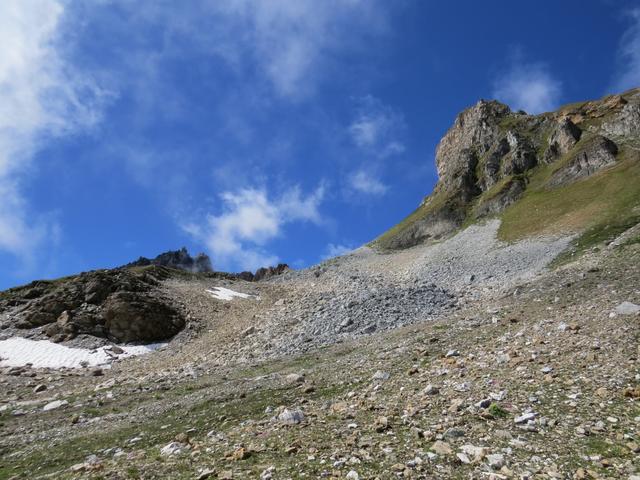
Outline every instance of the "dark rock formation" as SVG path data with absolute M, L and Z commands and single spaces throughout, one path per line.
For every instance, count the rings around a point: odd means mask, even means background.
M 254 275 L 253 281 L 259 281 L 267 279 L 281 274 L 289 270 L 289 265 L 280 263 L 275 267 L 272 266 L 259 268 Z
M 167 278 L 168 272 L 164 267 L 149 266 L 141 272 L 122 269 L 95 271 L 53 281 L 38 281 L 25 286 L 2 292 L 0 299 L 0 312 L 10 311 L 16 327 L 26 329 L 42 327 L 45 334 L 56 341 L 69 340 L 80 334 L 86 334 L 122 342 L 148 342 L 168 339 L 184 328 L 185 320 L 181 315 L 161 293 L 157 287 L 162 279 Z
M 612 141 L 605 137 L 596 135 L 570 155 L 565 164 L 560 166 L 554 173 L 548 184 L 550 186 L 558 186 L 570 183 L 580 178 L 588 176 L 605 167 L 612 165 L 616 160 L 616 155 L 618 151 L 617 145 Z
M 265 280 L 274 276 L 284 273 L 289 270 L 289 265 L 280 263 L 275 267 L 272 266 L 268 267 L 262 267 L 256 270 L 255 274 L 251 272 L 247 271 L 242 272 L 237 274 L 237 278 L 247 281 L 258 281 Z
M 186 248 L 174 251 L 170 251 L 163 253 L 152 259 L 141 257 L 136 261 L 126 265 L 125 267 L 146 266 L 153 265 L 179 269 L 195 273 L 213 272 L 213 269 L 210 258 L 204 253 L 200 253 L 193 257 L 190 256 Z

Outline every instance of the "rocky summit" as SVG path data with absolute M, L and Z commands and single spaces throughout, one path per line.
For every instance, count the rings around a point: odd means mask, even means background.
M 207 479 L 560 479 L 640 479 L 640 90 L 634 90 L 538 115 L 515 112 L 497 101 L 482 101 L 461 113 L 439 144 L 436 155 L 439 183 L 412 214 L 366 246 L 300 271 L 283 265 L 237 274 L 214 272 L 207 256 L 191 257 L 184 249 L 110 270 L 98 270 L 56 280 L 39 281 L 0 293 L 0 478 Z
M 598 101 L 590 101 L 566 106 L 557 111 L 536 115 L 529 115 L 522 111 L 512 112 L 509 107 L 496 101 L 481 101 L 460 114 L 437 147 L 436 162 L 439 180 L 433 192 L 425 198 L 416 211 L 403 222 L 378 238 L 374 243 L 379 247 L 387 249 L 405 248 L 428 240 L 438 240 L 449 235 L 465 224 L 502 213 L 519 200 L 524 200 L 523 205 L 532 197 L 561 195 L 565 192 L 573 193 L 579 187 L 571 187 L 577 182 L 607 170 L 604 174 L 613 176 L 637 160 L 640 131 L 640 90 L 632 90 L 623 94 L 610 96 Z M 579 221 L 578 229 L 601 219 L 597 213 Z M 548 218 L 546 223 L 551 224 L 558 218 Z M 552 217 L 554 212 L 550 211 L 547 216 Z M 635 177 L 628 182 L 639 180 Z
M 179 250 L 165 252 L 152 259 L 141 257 L 136 261 L 126 265 L 126 267 L 145 266 L 153 265 L 162 266 L 184 270 L 195 273 L 212 272 L 213 268 L 210 258 L 205 253 L 200 253 L 193 257 L 188 253 L 187 249 L 184 247 Z

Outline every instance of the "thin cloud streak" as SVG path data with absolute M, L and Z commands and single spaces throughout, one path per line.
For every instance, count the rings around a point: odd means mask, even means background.
M 507 104 L 514 110 L 523 110 L 531 114 L 536 114 L 553 110 L 559 106 L 562 90 L 562 84 L 551 73 L 547 65 L 543 63 L 528 63 L 521 60 L 521 55 L 517 55 L 506 72 L 502 72 L 494 81 L 493 90 L 493 97 Z

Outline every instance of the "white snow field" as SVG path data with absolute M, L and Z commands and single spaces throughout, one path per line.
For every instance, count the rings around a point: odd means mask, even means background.
M 79 368 L 89 366 L 108 366 L 113 360 L 150 353 L 166 345 L 166 343 L 160 343 L 137 346 L 120 345 L 123 352 L 118 355 L 108 352 L 110 347 L 103 347 L 96 349 L 72 348 L 45 340 L 36 341 L 19 337 L 14 337 L 0 341 L 0 366 L 11 367 L 18 367 L 30 364 L 35 368 Z
M 245 298 L 255 298 L 259 300 L 259 297 L 252 295 L 234 291 L 223 287 L 215 287 L 212 289 L 208 289 L 205 291 L 209 293 L 215 298 L 220 300 L 231 301 L 234 297 Z

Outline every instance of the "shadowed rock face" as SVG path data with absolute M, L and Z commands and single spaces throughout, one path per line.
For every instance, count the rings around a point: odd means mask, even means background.
M 600 135 L 596 135 L 586 144 L 572 155 L 567 163 L 554 172 L 553 177 L 548 181 L 549 186 L 558 186 L 570 183 L 580 178 L 591 175 L 601 169 L 615 163 L 618 150 L 617 145 L 612 141 L 607 138 Z
M 184 327 L 185 321 L 181 314 L 173 308 L 169 300 L 165 298 L 157 287 L 160 281 L 167 276 L 167 271 L 161 267 L 147 267 L 143 272 L 136 272 L 126 269 L 121 269 L 87 272 L 74 277 L 52 281 L 37 281 L 26 286 L 5 291 L 0 298 L 0 312 L 5 313 L 15 327 L 25 329 L 44 327 L 44 333 L 55 341 L 69 340 L 82 333 L 121 342 L 147 342 L 165 340 L 175 335 Z
M 152 259 L 141 257 L 136 261 L 126 265 L 126 267 L 155 265 L 179 269 L 195 273 L 214 272 L 210 258 L 205 253 L 198 253 L 195 257 L 191 257 L 184 246 L 181 250 L 171 251 L 163 253 Z
M 389 234 L 382 235 L 376 242 L 380 247 L 390 249 L 405 248 L 430 240 L 445 237 L 457 230 L 466 219 L 498 214 L 521 197 L 527 189 L 530 173 L 539 166 L 550 165 L 552 172 L 544 188 L 559 188 L 589 176 L 616 163 L 620 147 L 640 149 L 640 88 L 620 95 L 613 95 L 600 100 L 571 105 L 549 113 L 529 115 L 524 112 L 512 112 L 509 107 L 496 101 L 481 101 L 459 114 L 454 123 L 439 143 L 436 152 L 436 163 L 439 179 L 432 193 L 424 199 L 418 210 Z

